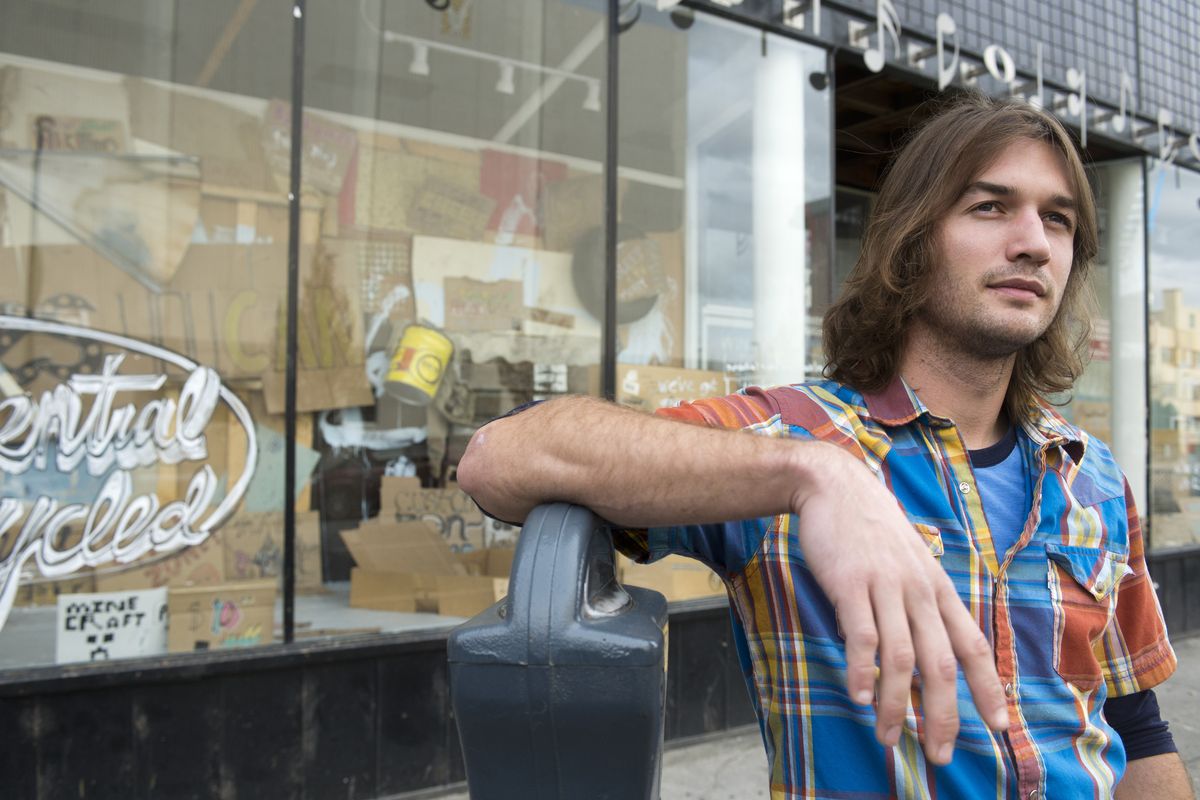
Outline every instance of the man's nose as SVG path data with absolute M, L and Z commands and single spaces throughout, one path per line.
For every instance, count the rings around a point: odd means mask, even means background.
M 1028 260 L 1041 265 L 1050 259 L 1051 252 L 1050 244 L 1045 227 L 1045 223 L 1038 209 L 1030 207 L 1022 210 L 1012 218 L 1007 253 L 1008 261 Z

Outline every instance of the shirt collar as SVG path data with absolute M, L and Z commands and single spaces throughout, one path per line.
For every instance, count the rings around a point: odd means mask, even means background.
M 924 417 L 927 423 L 937 427 L 944 427 L 953 424 L 951 420 L 936 415 L 928 409 L 900 375 L 896 375 L 885 388 L 877 392 L 862 394 L 869 417 L 886 426 L 900 426 Z M 1037 398 L 1027 406 L 1027 412 L 1021 421 L 1021 427 L 1037 446 L 1062 445 L 1077 464 L 1081 460 L 1086 442 L 1086 433 L 1070 424 L 1043 400 Z

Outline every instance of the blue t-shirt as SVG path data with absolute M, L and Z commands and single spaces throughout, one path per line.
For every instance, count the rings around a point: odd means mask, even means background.
M 1025 463 L 1024 448 L 1017 447 L 1017 428 L 1011 426 L 1008 433 L 997 443 L 986 448 L 970 451 L 970 458 L 997 556 L 1001 560 L 1019 538 L 1031 510 L 1032 498 L 1031 483 L 1033 472 Z

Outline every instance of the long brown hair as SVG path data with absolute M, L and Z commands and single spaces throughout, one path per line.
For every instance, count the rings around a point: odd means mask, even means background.
M 840 296 L 824 316 L 823 335 L 827 360 L 825 375 L 864 392 L 879 391 L 896 377 L 910 321 L 928 302 L 934 287 L 928 278 L 936 253 L 935 236 L 938 224 L 968 186 L 1011 142 L 1023 138 L 1046 142 L 1063 155 L 1077 208 L 1072 265 L 1059 310 L 1044 334 L 1018 352 L 1005 404 L 1011 420 L 1019 419 L 1036 396 L 1069 390 L 1082 372 L 1089 334 L 1087 274 L 1099 248 L 1094 199 L 1082 163 L 1069 134 L 1054 117 L 1021 101 L 989 98 L 973 91 L 956 97 L 913 133 L 886 173 L 863 241 L 862 250 Z

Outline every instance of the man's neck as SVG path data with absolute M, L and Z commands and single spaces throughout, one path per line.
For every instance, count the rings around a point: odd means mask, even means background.
M 900 374 L 926 407 L 936 415 L 951 419 L 957 426 L 968 449 L 975 450 L 990 446 L 1002 438 L 1008 427 L 1003 408 L 1015 360 L 1015 355 L 992 359 L 984 359 L 948 347 L 928 330 L 919 329 L 911 331 L 900 366 Z

